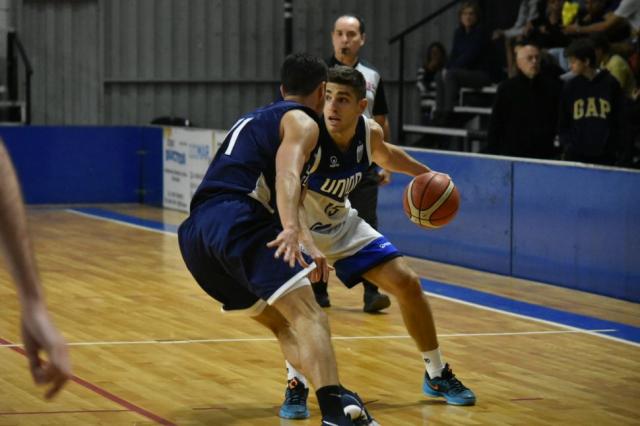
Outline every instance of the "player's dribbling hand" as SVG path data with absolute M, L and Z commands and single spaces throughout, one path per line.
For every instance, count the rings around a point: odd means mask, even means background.
M 335 269 L 329 266 L 325 256 L 313 243 L 307 242 L 305 244 L 305 251 L 308 256 L 312 258 L 316 265 L 316 267 L 309 275 L 310 282 L 328 282 L 330 271 Z M 303 269 L 309 266 L 302 255 L 301 253 L 298 260 Z
M 282 260 L 292 268 L 295 266 L 296 260 L 300 257 L 299 231 L 293 228 L 284 228 L 275 239 L 267 243 L 267 247 L 276 248 L 274 256 L 277 259 L 282 256 Z
M 49 399 L 57 394 L 72 375 L 70 362 L 65 341 L 53 324 L 42 302 L 34 305 L 24 306 L 21 323 L 23 342 L 31 373 L 35 383 L 41 385 L 51 385 L 45 393 L 45 398 Z M 47 353 L 48 361 L 44 362 L 39 356 L 40 351 Z

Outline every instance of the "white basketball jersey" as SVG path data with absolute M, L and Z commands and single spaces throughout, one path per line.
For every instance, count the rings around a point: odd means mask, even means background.
M 319 150 L 319 160 L 309 176 L 306 196 L 304 202 L 308 223 L 317 246 L 330 260 L 350 255 L 358 251 L 365 245 L 379 237 L 380 234 L 360 219 L 348 200 L 348 195 L 360 181 L 372 162 L 369 121 L 364 116 L 360 116 L 358 122 L 355 135 L 346 151 L 341 151 L 331 138 L 322 120 L 320 125 Z

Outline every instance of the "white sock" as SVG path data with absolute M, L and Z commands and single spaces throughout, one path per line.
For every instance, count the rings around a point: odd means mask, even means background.
M 305 376 L 300 372 L 293 367 L 289 362 L 285 360 L 287 372 L 287 379 L 288 381 L 294 378 L 294 377 L 300 382 L 304 384 L 305 388 L 308 388 L 308 382 Z
M 422 352 L 422 355 L 425 363 L 426 369 L 428 373 L 430 378 L 440 377 L 443 369 L 444 369 L 444 364 L 442 361 L 439 347 L 435 349 L 430 351 Z

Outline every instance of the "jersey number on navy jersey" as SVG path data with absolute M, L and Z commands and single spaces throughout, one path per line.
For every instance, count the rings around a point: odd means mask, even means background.
M 254 117 L 249 117 L 238 120 L 228 134 L 231 134 L 231 138 L 227 147 L 225 151 L 225 155 L 231 155 L 233 149 L 240 133 L 243 129 Z

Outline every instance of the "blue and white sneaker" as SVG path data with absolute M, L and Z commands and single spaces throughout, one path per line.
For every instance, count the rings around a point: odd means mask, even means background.
M 476 395 L 459 381 L 452 372 L 452 371 L 447 363 L 442 372 L 440 377 L 430 378 L 426 371 L 423 386 L 423 391 L 427 396 L 434 397 L 444 397 L 449 405 L 465 406 L 474 405 L 476 401 Z
M 305 387 L 303 383 L 298 381 L 295 377 L 288 381 L 287 388 L 285 392 L 285 399 L 280 408 L 279 415 L 281 418 L 288 419 L 305 419 L 311 416 L 307 407 L 307 401 L 309 389 Z

